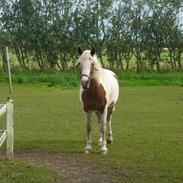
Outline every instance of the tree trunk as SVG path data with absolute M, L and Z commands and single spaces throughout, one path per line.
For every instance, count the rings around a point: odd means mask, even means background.
M 160 52 L 158 47 L 156 50 L 156 68 L 157 72 L 161 73 L 159 72 L 161 72 L 160 63 Z
M 7 71 L 7 65 L 5 57 L 5 50 L 3 49 L 1 49 L 2 60 L 3 64 L 3 69 L 6 73 Z
M 181 70 L 182 70 L 181 58 L 182 50 L 180 49 L 178 49 L 178 69 Z
M 141 54 L 140 56 L 141 52 L 139 47 L 137 48 L 135 48 L 135 52 L 136 62 L 136 67 L 137 73 L 141 71 Z
M 169 51 L 170 62 L 172 69 L 176 69 L 175 68 L 173 61 L 173 53 L 171 48 L 168 49 Z
M 177 65 L 176 60 L 177 62 L 176 53 L 176 49 L 174 49 L 173 56 L 173 60 L 175 68 L 176 69 L 177 69 Z
M 21 54 L 19 48 L 18 49 L 15 45 L 14 48 L 14 50 L 17 58 L 22 69 L 23 68 L 24 68 L 21 57 Z
M 124 70 L 123 62 L 122 61 L 122 57 L 120 53 L 119 54 L 119 61 L 121 69 Z
M 58 62 L 57 60 L 56 64 L 60 71 L 62 71 L 62 68 Z
M 44 62 L 44 60 L 43 55 L 40 49 L 38 54 L 39 56 L 40 64 L 41 68 L 39 69 L 44 70 L 45 70 L 46 65 L 45 67 Z
M 21 60 L 23 68 L 25 69 L 26 68 L 25 59 L 24 53 L 22 48 L 20 46 L 19 48 L 20 60 Z
M 35 58 L 36 58 L 39 68 L 41 69 L 42 65 L 41 67 L 41 63 L 38 55 L 36 54 Z

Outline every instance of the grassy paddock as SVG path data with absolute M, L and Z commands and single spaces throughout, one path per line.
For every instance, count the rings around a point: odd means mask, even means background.
M 57 86 L 57 85 L 61 86 L 65 88 L 74 88 L 79 86 L 79 74 L 77 70 L 71 70 L 66 72 L 50 71 L 45 72 L 31 71 L 13 71 L 12 74 L 12 79 L 14 83 L 24 84 L 31 83 L 47 83 L 48 86 Z M 175 72 L 161 73 L 161 74 L 153 72 L 147 73 L 140 73 L 138 74 L 134 72 L 115 71 L 118 76 L 120 86 L 183 86 L 183 73 L 179 72 Z M 7 82 L 7 74 L 1 71 L 0 74 L 0 82 Z
M 68 90 L 64 90 L 59 87 L 48 87 L 45 85 L 35 85 L 31 84 L 23 85 L 15 85 L 14 86 L 15 114 L 15 149 L 19 151 L 26 150 L 43 150 L 64 153 L 72 153 L 76 154 L 82 158 L 90 159 L 99 162 L 106 162 L 111 171 L 120 170 L 125 179 L 120 182 L 162 182 L 183 182 L 183 176 L 182 172 L 183 168 L 183 116 L 183 88 L 175 86 L 170 87 L 166 86 L 121 87 L 120 92 L 120 98 L 115 112 L 113 116 L 113 123 L 114 143 L 108 147 L 110 152 L 105 156 L 100 155 L 100 150 L 97 145 L 98 133 L 95 117 L 92 125 L 94 129 L 93 134 L 93 153 L 88 156 L 84 155 L 83 151 L 85 140 L 84 118 L 78 96 L 78 89 Z M 5 99 L 8 88 L 6 84 L 1 84 L 1 89 L 0 102 Z
M 3 183 L 37 183 L 35 182 L 44 183 L 50 183 L 54 182 L 55 178 L 55 173 L 47 169 L 30 165 L 28 165 L 25 163 L 18 161 L 12 161 L 5 159 L 4 160 L 0 160 L 0 182 Z

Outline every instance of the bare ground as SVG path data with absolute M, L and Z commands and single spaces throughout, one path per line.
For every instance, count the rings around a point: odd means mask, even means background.
M 49 168 L 50 168 L 56 172 L 58 176 L 57 177 L 55 181 L 55 183 L 118 183 L 127 182 L 124 180 L 126 180 L 128 176 L 127 175 L 123 170 L 118 168 L 114 166 L 110 166 L 110 164 L 106 164 L 105 162 L 101 162 L 91 159 L 93 158 L 89 155 L 74 154 L 58 153 L 52 152 L 30 151 L 24 152 L 16 152 L 15 155 L 15 159 L 22 160 L 35 165 L 43 166 Z

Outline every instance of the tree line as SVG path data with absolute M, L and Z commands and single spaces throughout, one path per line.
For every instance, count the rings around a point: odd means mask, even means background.
M 183 9 L 183 0 L 172 1 L 166 0 L 80 0 L 0 0 L 0 48 L 3 59 L 3 47 L 8 46 L 15 55 L 18 61 L 19 65 L 22 69 L 32 69 L 36 68 L 41 70 L 54 69 L 58 69 L 62 71 L 73 67 L 75 60 L 78 56 L 77 51 L 78 46 L 88 49 L 95 46 L 102 65 L 116 69 L 120 69 L 125 70 L 134 69 L 138 71 L 149 70 L 154 70 L 161 72 L 162 68 L 162 64 L 167 64 L 172 70 L 182 70 L 183 40 L 183 14 L 181 13 Z

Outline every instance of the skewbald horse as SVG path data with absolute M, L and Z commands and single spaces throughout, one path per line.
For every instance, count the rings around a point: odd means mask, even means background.
M 116 75 L 112 71 L 102 68 L 97 58 L 95 48 L 92 48 L 92 50 L 87 50 L 83 51 L 81 48 L 77 48 L 80 55 L 76 63 L 76 67 L 78 67 L 80 71 L 80 78 L 81 82 L 80 93 L 80 99 L 83 105 L 83 109 L 85 113 L 86 119 L 87 141 L 86 139 L 85 153 L 90 153 L 92 149 L 91 144 L 92 144 L 91 135 L 91 114 L 93 111 L 96 113 L 99 125 L 100 133 L 100 138 L 98 142 L 101 147 L 101 154 L 107 154 L 106 139 L 106 124 L 108 127 L 108 135 L 107 142 L 112 144 L 113 138 L 112 133 L 111 122 L 112 114 L 118 99 L 119 93 L 119 87 Z

